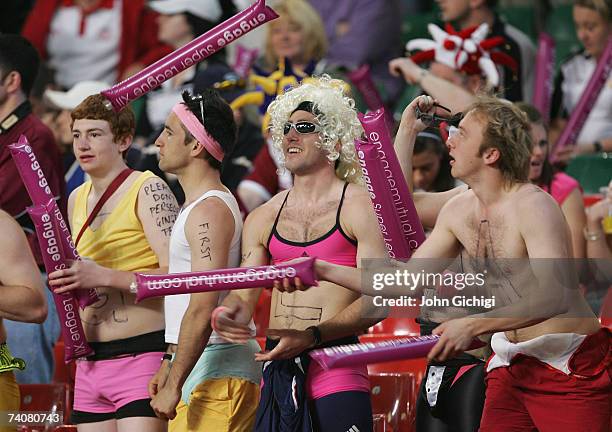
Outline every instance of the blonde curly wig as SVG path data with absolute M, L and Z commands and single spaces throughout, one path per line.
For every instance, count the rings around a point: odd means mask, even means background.
M 268 112 L 270 119 L 270 129 L 274 148 L 283 164 L 285 160 L 282 143 L 284 138 L 283 128 L 294 110 L 303 102 L 312 102 L 314 114 L 321 128 L 321 140 L 316 144 L 326 155 L 330 162 L 338 161 L 335 174 L 341 179 L 356 183 L 362 183 L 361 172 L 355 151 L 354 140 L 363 136 L 363 128 L 358 119 L 354 100 L 344 94 L 346 85 L 343 81 L 330 78 L 327 74 L 309 79 L 279 96 L 269 105 Z

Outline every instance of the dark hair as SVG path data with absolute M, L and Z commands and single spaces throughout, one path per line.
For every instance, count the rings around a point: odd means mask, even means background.
M 228 155 L 232 152 L 236 142 L 237 136 L 237 129 L 232 110 L 225 100 L 213 89 L 204 89 L 201 94 L 191 95 L 187 90 L 182 93 L 183 102 L 191 113 L 201 122 L 209 135 L 219 143 L 224 153 L 224 158 L 223 163 L 218 161 L 205 150 L 205 158 L 211 167 L 220 170 L 225 163 Z M 186 135 L 185 144 L 194 139 L 193 135 L 182 125 Z
M 39 55 L 33 45 L 26 39 L 20 35 L 12 34 L 0 34 L 0 68 L 1 78 L 4 79 L 9 73 L 14 71 L 20 74 L 21 80 L 21 89 L 27 98 L 29 96 L 37 75 L 40 63 Z
M 556 171 L 552 164 L 548 161 L 548 153 L 549 149 L 548 148 L 544 159 L 540 176 L 538 179 L 533 181 L 536 184 L 540 186 L 545 186 L 550 192 L 553 178 Z M 529 122 L 535 124 L 542 125 L 546 130 L 548 132 L 542 116 L 538 109 L 534 106 L 525 102 L 515 102 L 516 106 L 527 115 Z M 534 142 L 534 146 L 539 144 Z
M 451 174 L 450 158 L 446 147 L 443 143 L 438 131 L 429 127 L 424 133 L 419 133 L 416 138 L 413 153 L 414 155 L 429 151 L 434 153 L 440 158 L 440 162 L 438 174 L 432 184 L 432 191 L 437 192 L 441 192 L 449 190 L 454 187 L 454 179 Z

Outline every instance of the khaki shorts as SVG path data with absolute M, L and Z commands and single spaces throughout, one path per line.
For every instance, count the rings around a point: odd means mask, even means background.
M 191 394 L 188 406 L 181 400 L 176 410 L 178 415 L 168 423 L 168 432 L 201 432 L 205 431 L 226 432 L 240 432 L 253 430 L 256 412 L 259 400 L 259 386 L 247 380 L 230 377 L 223 378 L 206 380 L 195 387 Z
M 10 371 L 0 373 L 0 411 L 19 411 L 20 405 L 20 396 L 19 387 L 16 381 L 14 373 Z M 0 426 L 0 432 L 15 432 L 17 427 L 4 427 Z

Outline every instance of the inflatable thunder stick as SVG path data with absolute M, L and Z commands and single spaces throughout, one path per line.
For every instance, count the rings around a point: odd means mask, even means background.
M 379 159 L 385 176 L 383 180 L 386 184 L 385 191 L 391 195 L 394 208 L 400 222 L 404 236 L 410 250 L 413 251 L 421 245 L 425 239 L 425 234 L 417 213 L 412 197 L 405 180 L 387 127 L 385 123 L 384 108 L 365 115 L 360 118 L 368 141 L 376 147 Z
M 357 88 L 363 97 L 365 102 L 369 109 L 373 111 L 384 107 L 384 104 L 380 95 L 371 77 L 370 68 L 368 64 L 365 64 L 357 69 L 348 73 L 347 75 L 350 80 Z
M 220 50 L 233 41 L 265 23 L 278 17 L 274 11 L 265 5 L 265 0 L 259 0 L 252 5 L 205 33 L 132 76 L 108 89 L 101 92 L 111 104 L 113 109 L 118 112 L 130 102 L 158 87 L 164 82 L 191 66 L 196 64 Z
M 393 339 L 377 342 L 370 342 L 324 348 L 314 350 L 309 353 L 310 357 L 319 363 L 323 369 L 358 366 L 366 364 L 385 362 L 396 360 L 418 358 L 426 356 L 434 345 L 436 344 L 440 337 L 436 335 L 421 336 Z M 469 349 L 473 349 L 481 347 L 485 344 L 475 338 Z
M 52 291 L 54 301 L 59 318 L 63 338 L 65 345 L 65 362 L 67 363 L 72 360 L 93 354 L 93 350 L 87 343 L 82 326 L 77 302 L 72 293 L 57 294 Z M 28 208 L 27 210 L 34 224 L 42 254 L 45 267 L 47 273 L 66 268 L 66 262 L 63 256 L 59 231 L 53 222 L 54 216 L 47 210 L 51 205 L 38 204 Z M 53 198 L 49 203 L 54 203 Z
M 252 66 L 257 58 L 259 50 L 257 49 L 250 49 L 246 48 L 241 45 L 237 45 L 236 52 L 236 58 L 235 63 L 232 68 L 240 78 L 245 79 L 249 76 Z
M 605 83 L 609 79 L 612 68 L 612 36 L 608 38 L 607 44 L 588 83 L 577 104 L 574 108 L 566 125 L 550 154 L 552 158 L 555 153 L 555 149 L 561 149 L 570 144 L 575 144 L 578 137 L 585 123 L 587 118 L 595 104 Z
M 164 275 L 156 275 L 136 274 L 136 283 L 131 286 L 131 291 L 137 294 L 137 301 L 152 297 L 181 294 L 239 289 L 272 287 L 275 280 L 299 277 L 305 286 L 317 286 L 314 270 L 314 257 L 293 264 L 282 264 L 249 268 L 237 268 L 188 273 L 179 273 Z
M 76 251 L 67 225 L 51 192 L 50 188 L 34 152 L 25 136 L 21 135 L 17 143 L 12 144 L 8 146 L 21 178 L 30 197 L 34 205 L 41 205 L 45 206 L 49 214 L 53 215 L 52 222 L 59 233 L 62 246 L 62 258 L 65 262 L 68 258 L 69 260 L 80 259 Z M 78 290 L 74 293 L 81 308 L 85 308 L 99 300 L 96 291 L 92 290 Z M 44 257 L 45 253 L 44 249 L 41 251 Z
M 404 260 L 410 258 L 411 252 L 405 239 L 401 225 L 392 200 L 392 195 L 389 191 L 383 167 L 379 159 L 376 146 L 366 141 L 358 139 L 355 142 L 356 151 L 362 171 L 366 187 L 368 191 L 383 239 L 385 243 L 389 257 L 395 259 Z
M 533 101 L 533 105 L 538 109 L 542 116 L 546 125 L 548 125 L 550 121 L 551 100 L 553 91 L 553 79 L 555 67 L 555 44 L 554 40 L 549 34 L 542 32 L 539 37 L 538 44 L 538 49 L 536 57 L 535 82 Z

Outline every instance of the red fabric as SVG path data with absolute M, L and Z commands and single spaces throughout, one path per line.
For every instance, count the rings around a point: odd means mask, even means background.
M 612 398 L 611 367 L 609 360 L 609 352 L 612 335 L 608 329 L 604 329 L 586 338 L 570 360 L 572 374 L 567 375 L 532 357 L 518 354 L 510 366 L 497 368 L 488 373 L 485 379 L 487 388 L 483 414 L 480 432 L 535 431 L 543 432 L 574 431 L 609 432 Z M 593 367 L 594 360 L 602 367 Z
M 273 196 L 280 191 L 280 187 L 278 177 L 276 164 L 269 152 L 267 145 L 264 145 L 256 157 L 253 163 L 253 170 L 245 179 L 250 180 L 259 184 L 262 186 Z
M 124 71 L 130 66 L 137 63 L 147 66 L 172 51 L 169 46 L 161 44 L 157 38 L 157 14 L 145 6 L 145 0 L 123 0 L 122 5 L 122 23 L 120 47 L 120 59 L 118 67 L 118 76 L 121 77 Z M 65 0 L 37 0 L 25 23 L 22 33 L 37 49 L 43 59 L 47 60 L 48 56 L 46 49 L 47 39 L 52 19 L 56 10 L 64 5 Z M 110 0 L 102 0 L 102 4 L 97 7 L 105 7 Z
M 43 172 L 54 196 L 60 196 L 59 206 L 65 216 L 66 204 L 65 187 L 62 162 L 58 147 L 55 143 L 52 133 L 38 118 L 31 114 L 24 118 L 6 132 L 0 136 L 0 208 L 6 211 L 14 217 L 22 215 L 32 203 L 19 175 L 17 168 L 10 154 L 8 145 L 16 142 L 21 134 L 25 135 L 34 151 Z M 32 233 L 26 233 L 31 247 L 38 264 L 42 266 L 42 259 L 36 235 Z

